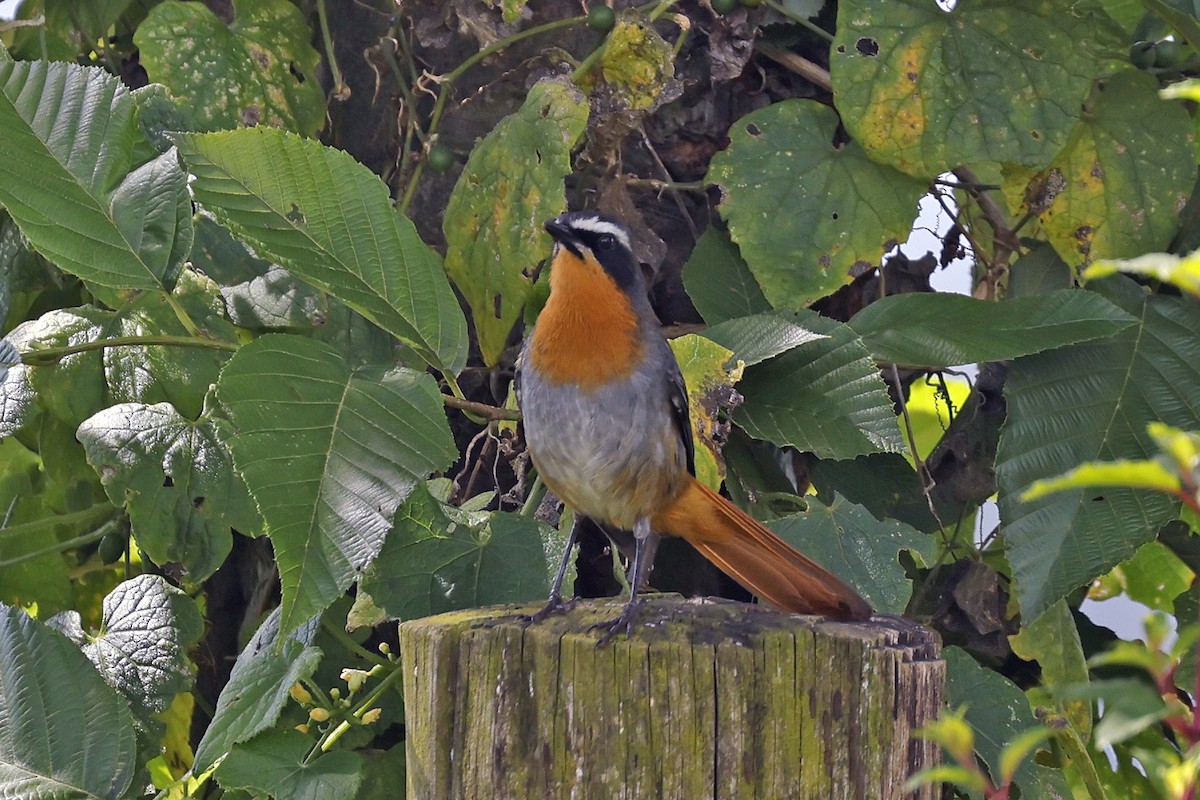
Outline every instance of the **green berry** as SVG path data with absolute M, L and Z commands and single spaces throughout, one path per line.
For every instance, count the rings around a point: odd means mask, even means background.
M 605 5 L 597 5 L 590 8 L 587 18 L 587 24 L 594 30 L 601 32 L 607 32 L 612 30 L 616 22 L 616 16 L 613 10 Z
M 454 164 L 456 159 L 454 153 L 447 146 L 436 144 L 430 148 L 427 158 L 430 168 L 440 173 L 446 173 Z
M 104 535 L 99 542 L 97 553 L 102 563 L 107 564 L 115 563 L 125 554 L 128 536 L 125 532 L 111 532 Z
M 732 12 L 738 5 L 738 0 L 711 0 L 711 4 L 714 11 L 719 14 L 727 14 Z

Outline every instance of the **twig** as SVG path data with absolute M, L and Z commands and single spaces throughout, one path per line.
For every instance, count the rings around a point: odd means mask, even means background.
M 442 398 L 445 406 L 473 414 L 488 421 L 496 421 L 501 420 L 516 421 L 521 419 L 521 413 L 516 410 L 493 406 L 483 403 L 449 395 L 443 394 Z
M 766 42 L 758 42 L 753 46 L 765 56 L 785 67 L 826 91 L 832 91 L 831 77 L 829 71 L 810 61 L 788 50 Z
M 993 231 L 993 246 L 991 262 L 988 266 L 987 274 L 977 291 L 981 288 L 986 299 L 994 297 L 999 274 L 1006 269 L 1011 256 L 1020 250 L 1019 241 L 1004 211 L 989 193 L 975 188 L 983 184 L 969 168 L 961 166 L 953 170 L 953 174 L 962 182 L 966 191 L 973 197 Z

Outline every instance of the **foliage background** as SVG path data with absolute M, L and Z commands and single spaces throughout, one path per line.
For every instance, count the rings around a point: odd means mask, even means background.
M 0 792 L 23 797 L 393 797 L 403 766 L 403 710 L 393 621 L 459 607 L 542 598 L 569 524 L 527 465 L 510 386 L 517 344 L 546 296 L 544 221 L 566 208 L 600 208 L 630 222 L 656 307 L 685 369 L 701 451 L 701 475 L 855 585 L 882 611 L 908 613 L 944 635 L 952 705 L 966 710 L 934 732 L 958 769 L 933 775 L 974 796 L 1193 797 L 1197 781 L 1191 624 L 1200 608 L 1194 584 L 1200 410 L 1200 289 L 1189 253 L 1199 242 L 1194 96 L 1186 81 L 1200 66 L 1200 21 L 1186 0 L 962 0 L 949 10 L 926 0 L 615 3 L 612 16 L 572 0 L 412 2 L 299 0 L 23 0 L 15 21 L 0 26 L 0 353 Z M 1123 644 L 1077 611 L 1083 599 L 1123 592 L 1159 611 L 1145 646 Z M 653 581 L 660 590 L 746 596 L 680 542 L 662 548 Z M 606 536 L 587 527 L 573 580 L 584 597 L 619 591 Z M 909 258 L 894 252 L 930 191 L 953 220 L 935 253 Z M 974 259 L 973 298 L 931 292 L 930 275 L 961 256 Z M 977 542 L 974 512 L 996 495 L 1003 527 Z M 963 363 L 981 366 L 966 396 L 945 381 Z M 1172 614 L 1183 624 L 1173 650 L 1165 631 Z

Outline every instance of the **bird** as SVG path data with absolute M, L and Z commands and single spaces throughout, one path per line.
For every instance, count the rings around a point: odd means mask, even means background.
M 554 243 L 550 261 L 549 296 L 522 347 L 517 361 L 516 386 L 527 450 L 543 483 L 576 514 L 546 606 L 529 618 L 534 623 L 571 606 L 561 597 L 562 585 L 578 535 L 580 516 L 633 534 L 635 548 L 629 579 L 629 597 L 617 619 L 593 627 L 606 628 L 602 643 L 621 631 L 633 635 L 639 597 L 648 577 L 661 535 L 680 537 L 753 594 L 782 610 L 843 620 L 868 620 L 872 607 L 843 581 L 786 543 L 754 518 L 695 478 L 693 437 L 683 376 L 649 301 L 645 277 L 635 256 L 629 228 L 615 217 L 591 211 L 565 212 L 544 224 Z

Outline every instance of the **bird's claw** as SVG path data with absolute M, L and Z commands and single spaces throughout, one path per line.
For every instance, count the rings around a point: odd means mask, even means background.
M 573 598 L 565 600 L 560 596 L 555 595 L 549 598 L 546 604 L 538 611 L 533 614 L 524 617 L 525 626 L 541 623 L 553 615 L 561 613 L 566 613 L 573 609 L 577 602 L 577 598 Z
M 604 634 L 600 638 L 596 646 L 602 647 L 609 643 L 615 636 L 623 630 L 627 638 L 631 637 L 636 620 L 638 608 L 637 604 L 631 603 L 626 605 L 621 614 L 613 620 L 596 623 L 588 627 L 588 631 L 605 630 Z

